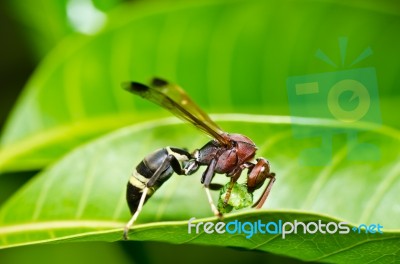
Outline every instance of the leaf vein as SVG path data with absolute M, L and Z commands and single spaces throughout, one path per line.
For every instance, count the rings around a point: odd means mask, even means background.
M 280 236 L 280 234 L 276 234 L 278 235 L 274 235 L 272 238 L 261 243 L 250 249 L 253 249 L 251 250 L 257 249 L 266 244 L 269 243 L 274 240 Z
M 387 177 L 383 180 L 381 182 L 378 186 L 375 191 L 371 196 L 370 200 L 367 203 L 366 208 L 362 214 L 358 222 L 361 223 L 365 223 L 369 221 L 373 212 L 376 210 L 378 204 L 380 203 L 387 191 L 392 185 L 392 184 L 399 175 L 400 177 L 400 173 L 398 174 L 399 169 L 400 171 L 400 163 L 397 163 L 389 172 Z
M 310 191 L 305 199 L 305 200 L 301 208 L 305 208 L 307 209 L 311 208 L 313 203 L 318 195 L 321 191 L 323 186 L 328 180 L 332 175 L 332 173 L 331 173 L 336 166 L 344 159 L 346 153 L 346 149 L 344 146 L 335 156 L 333 160 L 331 165 L 326 167 L 319 173 L 315 179 Z
M 91 160 L 90 164 L 88 164 L 88 171 L 86 174 L 86 178 L 84 184 L 83 190 L 78 204 L 76 213 L 75 218 L 77 219 L 81 218 L 85 208 L 87 204 L 88 198 L 92 188 L 95 177 L 96 174 L 94 173 L 96 168 L 96 165 L 99 159 L 99 155 L 100 151 L 97 151 L 93 158 Z

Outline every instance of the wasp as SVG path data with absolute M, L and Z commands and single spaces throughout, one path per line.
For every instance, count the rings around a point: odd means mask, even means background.
M 126 90 L 142 97 L 168 110 L 173 114 L 195 126 L 213 139 L 200 148 L 190 153 L 184 148 L 168 147 L 159 149 L 145 157 L 137 166 L 129 180 L 127 185 L 126 198 L 132 217 L 125 227 L 123 237 L 127 239 L 129 229 L 134 223 L 141 211 L 144 204 L 174 173 L 185 176 L 192 175 L 202 166 L 206 167 L 201 177 L 201 182 L 203 184 L 212 212 L 221 220 L 222 216 L 214 203 L 209 189 L 216 189 L 217 185 L 212 183 L 213 178 L 215 174 L 224 174 L 230 178 L 230 184 L 227 189 L 224 200 L 224 204 L 228 203 L 233 187 L 241 175 L 243 170 L 247 170 L 247 189 L 250 194 L 262 187 L 265 181 L 269 179 L 268 183 L 259 199 L 251 207 L 261 208 L 266 200 L 275 181 L 275 173 L 270 172 L 270 166 L 268 161 L 261 157 L 255 159 L 257 147 L 253 141 L 244 135 L 224 132 L 206 113 L 199 108 L 183 89 L 176 85 L 159 78 L 153 78 L 149 86 L 136 82 L 123 83 L 122 87 Z

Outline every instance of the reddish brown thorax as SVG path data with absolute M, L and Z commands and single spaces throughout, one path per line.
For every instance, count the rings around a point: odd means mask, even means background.
M 235 143 L 232 145 L 234 145 L 238 159 L 238 163 L 242 164 L 243 163 L 251 160 L 254 158 L 257 148 L 254 142 L 247 137 L 243 135 L 239 134 L 230 134 L 229 136 L 231 141 Z M 235 145 L 236 142 L 236 147 Z
M 253 141 L 245 136 L 238 134 L 227 134 L 225 135 L 231 144 L 227 146 L 221 145 L 218 141 L 214 140 L 210 141 L 200 149 L 196 151 L 194 155 L 197 161 L 202 165 L 209 165 L 212 159 L 213 158 L 218 157 L 217 162 L 214 172 L 223 174 L 224 173 L 229 174 L 234 171 L 238 169 L 238 167 L 254 158 L 257 148 Z

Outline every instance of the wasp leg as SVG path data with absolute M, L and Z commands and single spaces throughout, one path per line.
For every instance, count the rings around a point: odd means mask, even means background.
M 217 163 L 217 159 L 213 158 L 215 159 L 212 159 L 209 165 L 206 169 L 202 175 L 201 182 L 204 186 L 208 187 L 210 184 L 215 174 L 215 168 Z
M 234 186 L 234 185 L 237 181 L 241 175 L 242 171 L 246 168 L 249 168 L 254 167 L 254 164 L 250 163 L 245 163 L 235 169 L 232 173 L 228 175 L 231 179 L 230 184 L 226 192 L 226 194 L 224 200 L 224 206 L 226 206 L 230 198 L 231 193 Z
M 180 167 L 179 162 L 176 158 L 176 157 L 172 155 L 168 155 L 164 160 L 159 168 L 156 170 L 147 183 L 145 188 L 143 190 L 141 198 L 138 206 L 137 209 L 128 223 L 127 223 L 125 227 L 123 236 L 126 241 L 128 238 L 128 232 L 131 227 L 134 223 L 139 215 L 144 204 L 146 200 L 146 198 L 149 188 L 153 187 L 157 182 L 157 181 L 165 170 L 170 166 L 171 166 L 176 173 L 181 174 L 183 173 L 183 169 Z
M 168 155 L 164 160 L 160 167 L 156 170 L 153 175 L 149 180 L 146 185 L 148 187 L 153 187 L 164 171 L 170 166 L 173 168 L 176 173 L 181 174 L 182 174 L 182 170 L 177 159 L 172 155 Z M 178 169 L 177 167 L 178 165 Z
M 265 202 L 276 179 L 275 177 L 275 173 L 271 173 L 266 177 L 270 179 L 269 180 L 268 184 L 265 189 L 262 195 L 254 205 L 252 205 L 253 209 L 255 206 L 255 208 L 260 209 L 263 205 Z
M 201 183 L 204 183 L 204 186 L 208 200 L 209 203 L 211 207 L 211 209 L 215 216 L 217 216 L 221 221 L 222 219 L 222 215 L 218 210 L 213 201 L 210 191 L 209 187 L 211 183 L 211 181 L 215 173 L 215 170 L 214 172 L 217 163 L 217 159 L 213 159 L 203 174 L 201 179 Z
M 129 222 L 126 225 L 124 229 L 123 236 L 124 240 L 127 240 L 128 238 L 128 234 L 129 230 L 136 220 L 141 211 L 147 195 L 149 188 L 145 187 L 142 194 L 138 207 L 136 211 L 133 215 Z
M 235 183 L 236 183 L 239 178 L 241 174 L 242 170 L 238 170 L 232 178 L 231 178 L 229 187 L 227 189 L 224 200 L 224 207 L 226 206 L 230 198 L 231 194 L 233 188 Z
M 211 190 L 207 187 L 204 187 L 205 189 L 209 204 L 210 204 L 212 212 L 213 212 L 215 216 L 217 216 L 221 221 L 223 218 L 223 216 L 221 212 L 219 212 L 213 201 L 210 191 Z

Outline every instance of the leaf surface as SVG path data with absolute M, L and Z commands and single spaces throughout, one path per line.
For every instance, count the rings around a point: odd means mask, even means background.
M 310 141 L 292 138 L 292 124 L 307 127 L 337 127 L 339 123 L 328 120 L 302 119 L 291 120 L 287 117 L 243 115 L 221 115 L 212 117 L 227 131 L 243 133 L 253 139 L 259 147 L 258 155 L 269 159 L 273 171 L 277 173 L 277 180 L 264 209 L 259 211 L 250 209 L 227 215 L 225 221 L 239 220 L 243 221 L 302 221 L 307 222 L 321 220 L 325 223 L 344 221 L 357 226 L 361 224 L 381 224 L 385 234 L 356 234 L 352 231 L 349 235 L 296 234 L 283 239 L 279 236 L 256 234 L 247 240 L 245 234 L 187 234 L 187 220 L 194 217 L 200 221 L 210 220 L 215 222 L 215 218 L 202 219 L 212 215 L 204 192 L 199 182 L 201 171 L 190 177 L 174 176 L 149 200 L 130 235 L 130 239 L 166 241 L 173 243 L 190 243 L 239 247 L 267 251 L 307 260 L 362 263 L 368 260 L 391 261 L 399 258 L 399 231 L 398 220 L 400 215 L 398 194 L 400 169 L 397 149 L 399 142 L 398 131 L 369 124 L 360 124 L 352 128 L 360 132 L 360 140 L 370 140 L 380 148 L 381 159 L 373 162 L 357 162 L 346 159 L 347 146 L 345 141 L 337 145 L 342 147 L 335 151 L 331 164 L 321 167 L 300 165 L 300 156 L 303 149 L 309 147 Z M 122 129 L 76 149 L 56 164 L 38 175 L 11 198 L 0 210 L 0 241 L 3 248 L 25 244 L 62 241 L 91 241 L 96 240 L 113 241 L 121 239 L 122 228 L 130 217 L 125 200 L 125 187 L 133 168 L 147 154 L 160 147 L 167 145 L 196 149 L 209 140 L 196 130 L 172 118 L 140 124 Z M 226 176 L 218 175 L 214 182 L 224 183 L 228 180 Z M 318 145 L 318 139 L 312 143 Z

